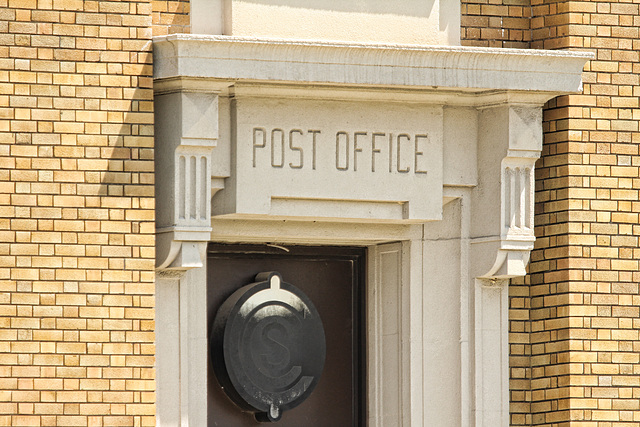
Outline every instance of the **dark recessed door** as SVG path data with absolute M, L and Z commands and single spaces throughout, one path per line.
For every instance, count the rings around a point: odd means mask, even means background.
M 281 419 L 272 425 L 276 427 L 342 427 L 366 425 L 364 414 L 364 360 L 363 330 L 365 252 L 362 248 L 289 246 L 285 250 L 277 247 L 256 245 L 227 245 L 211 244 L 208 251 L 207 282 L 208 323 L 210 332 L 216 314 L 222 303 L 238 289 L 253 282 L 258 273 L 269 271 L 279 271 L 283 281 L 291 284 L 300 289 L 315 305 L 323 324 L 326 340 L 326 358 L 323 372 L 313 392 L 299 406 L 284 412 Z M 210 362 L 208 373 L 208 426 L 236 427 L 268 425 L 257 422 L 251 413 L 242 411 L 222 390 Z

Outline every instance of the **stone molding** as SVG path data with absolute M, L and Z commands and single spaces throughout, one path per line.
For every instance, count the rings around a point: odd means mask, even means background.
M 532 94 L 536 91 L 564 93 L 579 91 L 581 87 L 581 74 L 585 61 L 593 56 L 589 53 L 579 52 L 434 46 L 368 44 L 285 40 L 206 35 L 176 34 L 154 38 L 155 80 L 179 76 L 240 81 L 255 81 L 313 83 L 348 85 L 372 85 L 379 86 L 457 88 L 472 92 L 501 90 L 526 91 Z

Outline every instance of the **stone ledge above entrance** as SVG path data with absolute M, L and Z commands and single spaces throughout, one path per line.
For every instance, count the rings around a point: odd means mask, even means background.
M 425 87 L 462 89 L 466 92 L 483 92 L 489 90 L 534 91 L 565 93 L 580 90 L 582 66 L 593 55 L 582 52 L 436 46 L 365 44 L 265 39 L 207 35 L 176 34 L 154 38 L 154 79 L 159 80 L 178 76 L 236 81 L 295 82 L 309 84 L 366 85 L 420 88 Z

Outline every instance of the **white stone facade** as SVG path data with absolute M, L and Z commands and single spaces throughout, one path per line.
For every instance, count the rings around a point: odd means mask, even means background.
M 225 2 L 237 12 L 231 25 L 240 35 L 172 35 L 154 40 L 156 119 L 158 262 L 157 302 L 158 416 L 159 425 L 206 425 L 207 349 L 205 252 L 208 242 L 346 245 L 366 246 L 369 251 L 367 294 L 367 405 L 369 426 L 508 426 L 507 279 L 523 275 L 533 244 L 533 203 L 534 165 L 542 147 L 542 105 L 551 97 L 581 89 L 581 69 L 589 56 L 579 53 L 469 48 L 443 45 L 454 43 L 435 33 L 416 41 L 440 46 L 388 45 L 357 39 L 344 42 L 301 40 L 293 22 L 278 40 L 240 31 L 252 16 L 249 6 L 279 14 L 265 2 Z M 210 27 L 196 22 L 211 33 L 228 24 Z M 381 20 L 381 16 L 360 10 L 365 17 Z M 347 37 L 337 29 L 326 38 Z M 320 7 L 305 14 L 330 13 Z M 405 32 L 392 40 L 406 43 Z

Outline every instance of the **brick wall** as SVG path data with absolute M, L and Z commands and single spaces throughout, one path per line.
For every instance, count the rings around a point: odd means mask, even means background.
M 518 48 L 529 48 L 531 37 L 530 25 L 531 9 L 530 0 L 461 0 L 461 37 L 463 45 L 472 46 Z
M 177 33 L 190 33 L 190 4 L 189 0 L 151 0 L 152 10 L 153 36 L 158 36 Z
M 530 267 L 531 295 L 531 425 L 550 425 L 567 424 L 570 420 L 571 369 L 568 337 L 572 335 L 569 313 L 570 296 L 568 291 L 569 277 L 567 266 L 571 250 L 568 236 L 570 229 L 568 212 L 570 207 L 569 187 L 580 183 L 570 177 L 575 171 L 568 171 L 568 139 L 570 130 L 566 121 L 558 127 L 559 123 L 565 118 L 569 107 L 569 98 L 577 99 L 574 95 L 557 98 L 548 103 L 544 115 L 544 126 L 545 136 L 542 157 L 537 166 L 536 194 L 537 198 L 536 213 L 536 250 L 533 254 Z M 568 2 L 544 3 L 540 1 L 532 1 L 532 48 L 560 49 L 565 47 L 569 36 Z
M 639 157 L 640 87 L 640 2 L 607 2 L 569 1 L 549 4 L 533 0 L 532 46 L 594 51 L 597 57 L 584 70 L 584 94 L 561 97 L 549 105 L 545 115 L 546 136 L 545 155 L 541 163 L 542 182 L 538 184 L 541 196 L 540 217 L 541 250 L 532 266 L 532 331 L 532 408 L 534 425 L 554 425 L 573 421 L 571 425 L 608 426 L 637 425 L 640 421 L 640 360 L 639 331 L 640 299 L 638 292 L 640 253 L 638 247 L 640 201 Z
M 0 425 L 78 426 L 83 425 L 154 425 L 154 271 L 153 122 L 151 46 L 151 3 L 144 1 L 39 0 L 0 0 L 0 237 Z
M 530 44 L 532 48 L 586 50 L 596 53 L 596 58 L 584 69 L 584 94 L 559 97 L 548 104 L 545 113 L 545 140 L 542 159 L 537 163 L 536 232 L 538 238 L 527 279 L 511 284 L 511 425 L 608 427 L 638 425 L 640 421 L 640 335 L 639 259 L 640 165 L 640 107 L 638 101 L 640 94 L 640 5 L 638 1 L 553 1 L 531 0 Z M 464 45 L 505 46 L 505 31 L 478 33 L 474 28 L 477 17 L 467 17 Z

